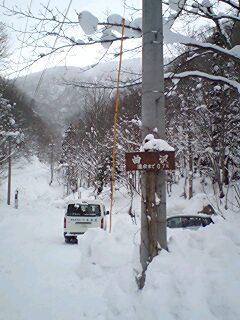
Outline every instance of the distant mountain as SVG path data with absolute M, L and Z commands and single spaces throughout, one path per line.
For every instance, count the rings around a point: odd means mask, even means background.
M 86 82 L 94 83 L 114 81 L 117 76 L 117 72 L 118 62 L 108 62 L 89 67 L 84 70 L 78 67 L 64 67 L 64 66 L 47 69 L 44 73 L 40 72 L 30 74 L 26 77 L 21 77 L 15 81 L 16 86 L 20 89 L 32 99 L 33 99 L 33 107 L 43 120 L 53 128 L 57 132 L 63 132 L 65 126 L 68 122 L 70 118 L 82 110 L 83 100 L 86 93 L 86 89 L 72 86 L 71 83 Z M 141 59 L 125 60 L 122 67 L 122 79 L 131 78 L 131 73 L 138 73 L 141 69 Z M 126 69 L 128 73 L 124 73 Z

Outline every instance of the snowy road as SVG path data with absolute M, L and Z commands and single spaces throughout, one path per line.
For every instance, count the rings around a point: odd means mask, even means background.
M 84 243 L 82 248 L 81 241 L 88 242 L 87 237 L 80 236 L 78 245 L 65 244 L 63 236 L 63 209 L 59 209 L 36 202 L 35 207 L 27 207 L 18 210 L 4 206 L 4 217 L 0 223 L 0 250 L 1 254 L 0 265 L 0 319 L 15 320 L 66 320 L 71 314 L 71 319 L 112 319 L 112 305 L 115 301 L 106 303 L 105 292 L 112 291 L 113 297 L 109 296 L 108 300 L 115 299 L 115 294 L 107 280 L 108 274 L 94 263 L 88 260 L 89 249 Z M 121 258 L 115 259 L 104 267 L 110 269 L 109 278 L 113 277 L 115 267 L 124 256 L 124 252 Z M 96 254 L 95 258 L 99 260 L 99 265 L 104 264 L 104 254 Z M 106 236 L 105 232 L 100 229 L 100 235 L 96 233 L 97 237 L 95 241 L 97 246 L 99 236 L 102 244 L 101 236 Z M 81 259 L 81 251 L 83 251 L 86 259 L 86 265 Z M 90 240 L 94 242 L 94 232 L 89 234 Z M 114 243 L 109 247 L 110 253 L 114 248 Z M 134 276 L 130 283 L 134 282 Z M 89 273 L 87 271 L 90 263 Z
M 14 170 L 15 175 L 13 179 L 13 190 L 20 189 L 19 210 L 0 202 L 0 320 L 43 320 L 68 319 L 70 314 L 72 319 L 83 319 L 85 315 L 92 314 L 93 299 L 97 299 L 98 290 L 92 291 L 90 300 L 86 291 L 85 282 L 80 280 L 79 272 L 81 256 L 79 246 L 65 244 L 63 236 L 63 223 L 64 207 L 58 208 L 56 204 L 62 194 L 62 190 L 58 188 L 50 188 L 48 184 L 48 168 L 36 160 L 25 168 L 23 173 L 21 167 Z
M 17 319 L 21 320 L 34 319 L 66 319 L 68 314 L 76 310 L 77 304 L 76 293 L 80 292 L 75 288 L 78 282 L 76 269 L 79 264 L 80 252 L 78 246 L 69 246 L 65 245 L 62 235 L 62 210 L 56 209 L 49 212 L 42 212 L 40 208 L 36 209 L 31 212 L 26 212 L 9 210 L 10 217 L 4 219 L 1 224 L 0 241 L 0 250 L 1 254 L 0 265 L 0 294 L 1 298 L 0 319 Z

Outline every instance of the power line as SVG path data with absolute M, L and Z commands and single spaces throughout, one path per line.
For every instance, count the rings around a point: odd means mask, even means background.
M 44 21 L 42 21 L 38 36 L 38 38 L 37 39 L 33 50 L 35 50 L 37 47 L 38 42 L 40 38 L 41 32 L 43 27 Z M 24 79 L 23 86 L 24 87 L 29 71 L 30 70 L 30 66 L 28 66 L 27 72 Z M 47 4 L 44 17 L 46 17 L 47 12 L 50 5 L 51 0 L 49 0 Z
M 46 70 L 51 58 L 51 54 L 50 54 L 43 70 L 40 77 L 36 88 L 34 93 L 33 98 L 35 97 L 40 87 L 42 81 L 46 72 Z M 59 32 L 56 36 L 52 49 L 52 51 L 55 47 L 61 31 L 62 31 L 62 28 L 65 21 L 68 13 L 70 9 L 72 2 L 72 0 L 70 0 L 70 1 L 65 14 L 63 20 L 60 25 Z
M 24 45 L 26 33 L 27 31 L 29 18 L 27 16 L 27 18 L 24 31 L 23 37 L 20 50 L 19 56 L 17 64 L 17 69 L 18 71 L 18 67 L 20 63 L 20 60 L 22 56 L 23 45 Z M 32 4 L 33 0 L 30 0 L 29 11 L 31 11 Z M 20 74 L 21 70 L 18 73 L 17 77 L 15 78 L 18 78 Z

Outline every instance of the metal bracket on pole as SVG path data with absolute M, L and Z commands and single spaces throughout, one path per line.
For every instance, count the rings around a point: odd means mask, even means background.
M 151 42 L 154 44 L 162 44 L 162 42 L 157 40 L 158 32 L 159 31 L 153 30 L 152 29 L 152 33 L 154 34 L 154 40 Z

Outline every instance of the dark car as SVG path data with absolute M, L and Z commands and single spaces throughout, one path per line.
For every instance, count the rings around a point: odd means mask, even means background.
M 212 223 L 213 223 L 213 221 L 210 216 L 201 214 L 197 214 L 195 215 L 178 215 L 172 216 L 167 218 L 167 227 L 172 228 L 187 228 L 196 229 L 200 227 L 204 227 Z

